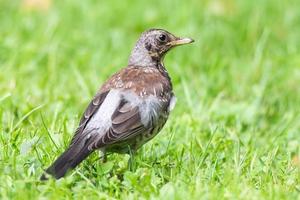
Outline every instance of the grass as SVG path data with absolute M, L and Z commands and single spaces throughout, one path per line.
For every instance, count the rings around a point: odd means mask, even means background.
M 221 0 L 205 1 L 125 1 L 53 1 L 49 8 L 27 8 L 18 1 L 0 1 L 0 195 L 0 199 L 183 199 L 299 199 L 300 185 L 300 47 L 300 21 L 299 2 L 295 0 L 282 1 L 278 0 L 246 1 Z M 129 53 L 140 33 L 151 27 L 164 28 L 180 36 L 190 36 L 196 40 L 195 44 L 176 49 L 168 54 L 165 64 L 172 78 L 177 99 L 177 104 L 166 125 L 159 135 L 140 150 L 136 158 L 136 171 L 129 171 L 127 167 L 128 156 L 113 154 L 108 157 L 108 163 L 102 164 L 97 161 L 97 154 L 93 155 L 67 176 L 59 181 L 40 182 L 39 177 L 43 171 L 67 146 L 86 106 L 101 84 L 114 72 L 126 65 Z

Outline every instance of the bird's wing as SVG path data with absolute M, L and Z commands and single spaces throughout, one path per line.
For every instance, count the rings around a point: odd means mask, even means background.
M 140 114 L 138 106 L 133 106 L 131 103 L 124 99 L 122 99 L 113 114 L 111 118 L 111 126 L 105 134 L 100 136 L 92 143 L 90 148 L 94 149 L 106 146 L 106 145 L 120 143 L 125 142 L 130 140 L 136 136 L 144 133 L 150 130 L 151 126 L 146 126 L 142 123 Z
M 83 136 L 85 128 L 90 120 L 97 111 L 105 99 L 109 91 L 105 91 L 97 94 L 90 103 L 84 113 L 81 119 L 78 127 L 75 132 L 75 133 L 71 142 L 71 146 L 73 144 Z
M 101 124 L 96 123 L 98 127 L 93 127 L 94 120 L 98 117 L 97 112 L 101 106 L 107 106 L 101 103 L 109 101 L 114 101 L 112 96 L 108 95 L 110 91 L 96 95 L 92 101 L 89 105 L 81 119 L 80 123 L 71 142 L 71 146 L 73 145 L 78 146 L 79 140 L 82 145 L 88 145 L 88 148 L 92 150 L 100 148 L 110 144 L 121 143 L 127 141 L 136 136 L 146 132 L 152 127 L 152 120 L 150 116 L 149 122 L 149 126 L 146 127 L 142 122 L 140 113 L 138 105 L 134 105 L 125 99 L 121 97 L 112 113 L 111 118 L 111 124 L 106 131 L 101 128 Z

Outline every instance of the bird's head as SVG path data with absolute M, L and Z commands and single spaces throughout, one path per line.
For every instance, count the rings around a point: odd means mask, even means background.
M 188 44 L 194 42 L 194 40 L 190 38 L 183 38 L 177 37 L 165 30 L 161 29 L 151 29 L 144 32 L 139 39 L 136 44 L 131 54 L 129 61 L 129 65 L 146 66 L 151 66 L 162 62 L 165 55 L 168 51 L 174 47 L 181 45 Z

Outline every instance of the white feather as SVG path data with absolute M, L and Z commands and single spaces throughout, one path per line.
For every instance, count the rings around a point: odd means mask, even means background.
M 87 125 L 86 130 L 97 130 L 92 132 L 94 133 L 103 134 L 110 128 L 112 123 L 111 118 L 111 117 L 113 113 L 116 109 L 119 104 L 121 99 L 120 96 L 120 91 L 118 90 L 111 90 L 107 95 L 105 99 L 102 104 L 98 110 L 93 116 Z
M 161 104 L 157 98 L 156 96 L 150 95 L 150 96 L 146 98 L 142 98 L 134 93 L 132 92 L 124 92 L 123 95 L 125 99 L 129 102 L 130 102 L 132 107 L 138 106 L 141 117 L 141 122 L 142 122 L 144 126 L 148 126 L 150 122 L 151 118 L 155 119 L 153 120 L 158 120 L 158 113 L 162 112 L 161 111 Z
M 169 112 L 174 109 L 174 108 L 176 104 L 176 100 L 177 100 L 175 96 L 172 96 L 171 101 L 170 99 L 170 103 L 168 109 Z
M 141 121 L 144 126 L 148 126 L 151 121 L 151 119 L 158 120 L 158 115 L 161 111 L 161 104 L 156 97 L 152 95 L 146 98 L 142 98 L 132 92 L 116 90 L 116 89 L 110 91 L 106 97 L 104 101 L 98 110 L 91 119 L 87 125 L 86 130 L 96 130 L 91 132 L 91 134 L 101 134 L 97 137 L 102 137 L 103 134 L 111 127 L 112 123 L 111 119 L 112 115 L 117 108 L 122 98 L 129 102 L 133 108 L 138 106 L 141 117 Z

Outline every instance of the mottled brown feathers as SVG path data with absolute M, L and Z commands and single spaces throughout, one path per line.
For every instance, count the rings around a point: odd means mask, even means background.
M 160 71 L 158 68 L 148 67 L 128 66 L 130 67 L 124 68 L 117 73 L 112 76 L 100 89 L 100 93 L 107 91 L 113 88 L 118 89 L 128 90 L 135 93 L 139 96 L 143 98 L 147 97 L 151 95 L 157 96 L 157 97 L 162 99 L 166 98 L 172 90 L 172 85 L 169 77 L 164 74 L 164 72 Z

